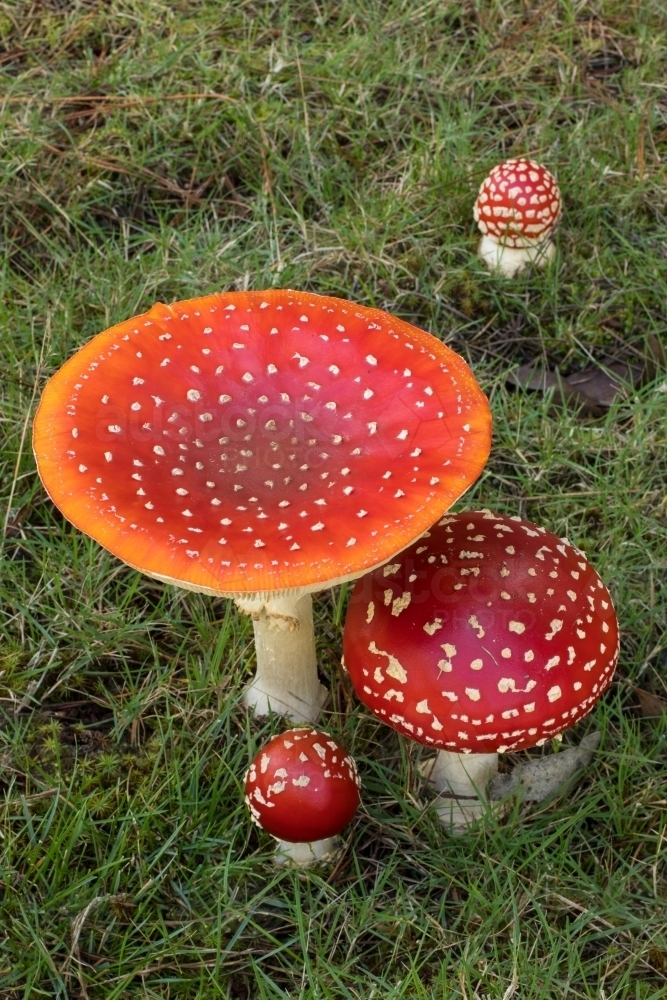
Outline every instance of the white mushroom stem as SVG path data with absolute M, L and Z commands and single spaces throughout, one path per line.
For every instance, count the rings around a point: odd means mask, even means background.
M 488 809 L 486 794 L 487 785 L 498 769 L 498 757 L 497 753 L 487 754 L 467 754 L 439 751 L 434 761 L 428 761 L 425 770 L 426 776 L 440 794 L 436 807 L 440 819 L 453 835 L 460 835 L 466 832 L 470 826 L 480 819 Z
M 316 723 L 328 692 L 318 681 L 311 594 L 306 594 L 299 597 L 272 602 L 253 615 L 253 621 L 257 661 L 256 676 L 244 695 L 245 705 L 259 715 L 278 714 L 286 716 L 295 723 Z
M 484 234 L 479 244 L 478 253 L 485 263 L 489 270 L 498 272 L 504 276 L 511 277 L 518 273 L 531 263 L 538 267 L 542 267 L 555 256 L 555 244 L 549 240 L 541 242 L 538 246 L 511 247 Z
M 274 860 L 276 864 L 286 864 L 290 863 L 304 867 L 327 858 L 334 854 L 338 845 L 338 837 L 330 837 L 319 841 L 298 843 L 279 840 L 277 844 Z

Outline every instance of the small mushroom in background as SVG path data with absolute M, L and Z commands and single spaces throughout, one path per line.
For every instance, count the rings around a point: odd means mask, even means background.
M 132 567 L 166 583 L 216 596 L 228 597 L 253 618 L 258 670 L 244 700 L 258 714 L 283 713 L 296 722 L 315 722 L 327 693 L 318 680 L 312 614 L 312 593 L 358 577 L 410 544 L 476 480 L 489 454 L 491 421 L 488 403 L 466 363 L 433 336 L 385 313 L 339 299 L 286 290 L 213 295 L 155 307 L 96 336 L 73 356 L 47 383 L 34 423 L 34 449 L 40 475 L 50 498 L 72 523 Z
M 326 733 L 312 729 L 298 728 L 285 732 L 269 741 L 255 757 L 245 776 L 245 800 L 255 823 L 278 840 L 275 860 L 279 863 L 291 862 L 304 866 L 327 858 L 336 852 L 337 836 L 353 817 L 360 802 L 360 780 L 353 759 L 339 743 Z
M 516 158 L 496 166 L 481 184 L 473 213 L 482 235 L 478 252 L 489 269 L 509 277 L 518 273 L 530 263 L 542 268 L 554 255 L 556 250 L 551 238 L 560 216 L 562 207 L 560 192 L 555 178 L 545 167 L 530 160 Z
M 357 695 L 374 714 L 408 738 L 440 750 L 430 765 L 430 779 L 442 794 L 437 808 L 444 823 L 455 833 L 461 833 L 485 812 L 485 789 L 498 767 L 498 754 L 542 745 L 588 714 L 611 681 L 619 651 L 618 624 L 609 592 L 584 555 L 567 541 L 518 517 L 508 517 L 485 510 L 446 515 L 395 561 L 357 581 L 347 614 L 344 633 L 344 661 Z M 535 767 L 548 766 L 549 757 L 530 763 L 532 788 L 540 786 Z M 573 770 L 586 761 L 580 756 L 572 760 Z

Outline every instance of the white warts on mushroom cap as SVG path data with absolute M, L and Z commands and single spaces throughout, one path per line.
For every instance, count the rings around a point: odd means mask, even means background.
M 369 651 L 374 654 L 379 656 L 388 657 L 389 665 L 385 668 L 387 675 L 400 682 L 406 685 L 408 678 L 407 672 L 397 658 L 385 651 L 378 649 L 374 641 L 371 641 L 368 647 Z
M 431 335 L 381 313 L 328 298 L 277 290 L 264 293 L 228 293 L 151 309 L 149 313 L 106 330 L 75 354 L 48 384 L 35 420 L 35 447 L 40 473 L 54 502 L 79 527 L 121 559 L 159 580 L 212 594 L 234 595 L 243 605 L 247 595 L 319 590 L 393 558 L 431 525 L 480 472 L 488 453 L 490 430 L 489 406 L 466 364 Z M 397 615 L 408 616 L 407 585 L 392 590 Z M 83 416 L 105 406 L 100 429 Z M 410 353 L 410 385 L 403 376 L 405 353 Z M 221 539 L 219 531 L 221 514 L 230 516 Z M 139 483 L 132 463 L 142 462 Z M 400 395 L 401 407 L 386 404 Z M 196 533 L 196 546 L 186 539 Z
M 481 185 L 473 213 L 482 237 L 478 252 L 489 268 L 507 276 L 518 274 L 529 262 L 540 268 L 555 255 L 551 237 L 561 213 L 561 197 L 556 180 L 546 168 L 532 161 L 513 159 L 493 168 Z
M 537 739 L 548 739 L 588 711 L 610 681 L 618 652 L 618 631 L 611 603 L 601 581 L 587 563 L 577 569 L 583 575 L 575 601 L 567 594 L 574 551 L 556 549 L 548 532 L 519 520 L 512 527 L 502 515 L 494 515 L 496 531 L 483 531 L 484 512 L 449 516 L 430 530 L 428 542 L 417 541 L 406 551 L 396 573 L 378 569 L 356 586 L 366 594 L 363 617 L 358 621 L 354 594 L 349 607 L 344 638 L 347 669 L 360 698 L 381 718 L 416 740 L 455 752 L 479 752 L 479 741 L 496 753 L 503 746 L 513 750 L 536 745 Z M 389 714 L 382 706 L 397 701 L 384 666 L 371 664 L 379 656 L 390 656 L 399 661 L 407 677 L 400 687 L 404 697 L 399 714 Z M 502 578 L 497 570 L 507 558 L 504 528 L 521 536 L 512 557 L 513 593 L 501 590 Z M 459 543 L 475 540 L 474 554 L 480 569 L 474 588 L 460 583 L 459 569 L 471 566 L 470 550 Z M 531 729 L 498 730 L 497 719 L 510 720 L 531 717 Z M 444 705 L 438 713 L 439 730 L 423 724 L 429 706 Z M 394 609 L 405 593 L 413 595 L 406 609 L 396 616 Z M 474 718 L 460 714 L 460 705 L 475 703 Z M 361 644 L 349 644 L 347 638 L 356 630 L 364 637 Z M 372 618 L 365 613 L 371 596 L 375 609 Z M 419 591 L 411 590 L 411 583 L 419 579 Z M 602 587 L 605 610 L 597 597 Z M 441 565 L 447 566 L 447 575 L 442 577 Z M 557 706 L 558 722 L 551 717 Z M 550 575 L 557 565 L 557 579 Z M 439 562 L 447 551 L 447 563 Z

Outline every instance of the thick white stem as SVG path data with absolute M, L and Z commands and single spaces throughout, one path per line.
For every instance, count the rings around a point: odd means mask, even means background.
M 459 754 L 440 750 L 434 761 L 429 761 L 426 776 L 440 794 L 436 807 L 440 819 L 453 835 L 465 834 L 469 827 L 481 818 L 488 809 L 486 795 L 487 785 L 498 769 L 498 754 Z
M 244 696 L 245 704 L 258 715 L 276 714 L 285 715 L 293 722 L 314 724 L 317 720 L 328 692 L 318 681 L 311 595 L 306 593 L 289 607 L 285 607 L 280 615 L 274 615 L 263 609 L 253 620 L 257 661 L 257 671 L 254 679 Z M 293 627 L 298 621 L 298 628 Z
M 555 245 L 549 240 L 535 246 L 514 248 L 498 242 L 486 235 L 481 238 L 478 250 L 478 254 L 484 261 L 489 270 L 496 271 L 504 276 L 511 277 L 518 273 L 531 263 L 538 267 L 542 267 L 555 256 Z
M 284 841 L 278 841 L 274 858 L 276 864 L 285 864 L 290 863 L 304 867 L 332 856 L 337 850 L 339 837 L 332 837 L 313 842 L 295 843 Z

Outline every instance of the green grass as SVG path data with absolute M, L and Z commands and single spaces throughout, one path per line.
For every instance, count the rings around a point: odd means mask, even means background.
M 264 0 L 27 0 L 0 3 L 0 394 L 0 502 L 5 532 L 0 571 L 0 998 L 193 998 L 341 1000 L 660 998 L 667 992 L 667 719 L 641 720 L 634 714 L 633 684 L 664 695 L 667 664 L 667 374 L 626 395 L 606 418 L 591 420 L 552 410 L 549 400 L 505 388 L 507 368 L 538 355 L 568 373 L 595 359 L 643 358 L 650 334 L 664 339 L 667 286 L 667 25 L 661 0 L 568 2 L 503 0 Z M 251 755 L 281 724 L 248 720 L 239 696 L 253 669 L 251 629 L 226 603 L 160 586 L 124 567 L 63 521 L 41 489 L 30 450 L 30 422 L 43 382 L 77 347 L 98 331 L 152 304 L 224 288 L 303 287 L 384 307 L 440 336 L 470 360 L 493 403 L 495 431 L 492 460 L 464 504 L 523 514 L 582 545 L 613 591 L 624 633 L 617 681 L 590 717 L 565 738 L 573 742 L 596 726 L 604 732 L 601 752 L 575 792 L 487 823 L 476 833 L 452 841 L 431 813 L 416 769 L 421 749 L 406 744 L 360 709 L 338 664 L 345 594 L 324 592 L 315 604 L 320 663 L 333 695 L 326 723 L 356 754 L 365 798 L 338 867 L 302 874 L 274 869 L 270 841 L 250 825 L 242 800 L 241 777 Z M 558 172 L 566 207 L 553 267 L 506 282 L 488 275 L 477 260 L 471 210 L 477 186 L 492 164 L 515 153 L 532 154 Z

